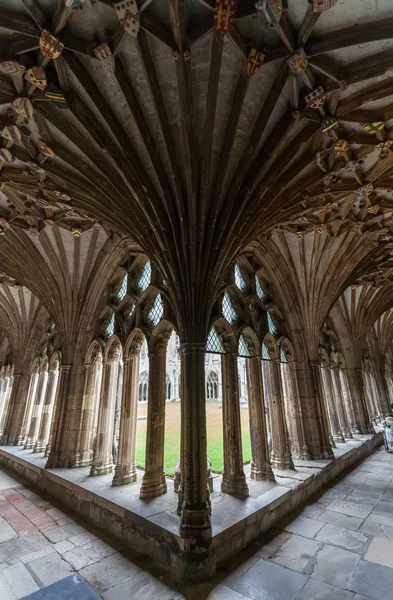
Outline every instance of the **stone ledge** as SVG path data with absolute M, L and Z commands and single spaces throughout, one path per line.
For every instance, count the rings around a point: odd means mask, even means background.
M 104 486 L 105 476 L 98 478 L 93 482 L 83 475 L 86 469 L 44 469 L 45 459 L 39 455 L 12 446 L 0 448 L 0 463 L 33 483 L 40 489 L 58 498 L 65 504 L 109 534 L 119 539 L 132 550 L 146 557 L 148 562 L 166 571 L 174 581 L 184 580 L 187 567 L 181 567 L 185 547 L 183 539 L 178 535 L 179 521 L 174 509 L 178 500 L 170 489 L 165 495 L 148 502 L 141 500 L 137 497 L 138 485 L 132 484 L 121 489 Z M 212 518 L 213 540 L 209 576 L 212 572 L 211 566 L 225 562 L 288 514 L 299 508 L 310 497 L 332 481 L 342 472 L 354 464 L 370 455 L 376 447 L 382 444 L 382 434 L 378 433 L 373 436 L 359 436 L 351 445 L 341 444 L 335 460 L 327 461 L 312 473 L 301 472 L 302 468 L 310 467 L 309 462 L 296 461 L 298 472 L 291 475 L 285 472 L 276 485 L 256 498 L 240 499 L 221 494 L 215 495 L 212 502 Z M 291 480 L 290 487 L 280 484 L 281 478 L 283 483 Z M 203 571 L 198 575 L 203 578 Z

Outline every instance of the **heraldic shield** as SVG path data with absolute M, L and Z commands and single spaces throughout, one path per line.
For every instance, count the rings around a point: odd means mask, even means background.
M 115 10 L 120 23 L 128 34 L 133 37 L 137 37 L 140 27 L 140 23 L 139 10 L 135 0 L 124 0 L 123 2 L 119 2 L 114 5 Z

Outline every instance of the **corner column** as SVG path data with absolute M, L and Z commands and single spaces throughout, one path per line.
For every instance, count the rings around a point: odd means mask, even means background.
M 140 348 L 133 354 L 124 360 L 123 373 L 122 398 L 121 402 L 120 419 L 118 458 L 114 477 L 112 482 L 112 486 L 122 485 L 137 481 L 137 474 L 135 460 L 135 452 L 136 434 L 138 395 L 139 377 Z
M 241 429 L 240 406 L 238 374 L 237 361 L 237 355 L 232 353 L 228 353 L 221 356 L 222 365 L 223 399 L 222 403 L 223 419 L 224 457 L 224 468 L 221 488 L 223 493 L 232 494 L 241 497 L 247 497 L 249 492 L 243 467 L 243 459 Z
M 166 352 L 168 339 L 163 336 L 155 342 L 153 350 L 149 355 L 149 374 L 146 441 L 146 454 L 145 471 L 139 496 L 143 499 L 155 497 L 166 493 L 167 487 L 164 469 L 164 451 L 166 384 Z
M 268 374 L 268 397 L 271 421 L 272 439 L 272 444 L 271 461 L 272 467 L 281 470 L 294 469 L 290 448 L 289 440 L 284 411 L 284 404 L 282 394 L 280 369 L 279 362 L 275 357 L 270 360 L 265 362 Z
M 184 557 L 183 568 L 196 577 L 199 571 L 204 575 L 215 572 L 214 556 L 211 548 L 212 536 L 210 516 L 210 506 L 209 493 L 207 485 L 207 445 L 206 422 L 205 377 L 205 343 L 182 343 L 181 348 L 182 369 L 181 406 L 181 477 L 182 485 L 180 534 L 184 541 Z
M 269 455 L 267 431 L 264 394 L 261 359 L 258 357 L 251 357 L 246 359 L 246 368 L 248 392 L 251 446 L 252 448 L 251 473 L 251 479 L 260 480 L 267 480 L 274 481 L 274 476 L 271 465 Z

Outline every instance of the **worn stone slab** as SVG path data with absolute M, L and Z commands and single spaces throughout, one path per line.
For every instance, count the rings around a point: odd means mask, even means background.
M 87 583 L 100 594 L 110 588 L 134 577 L 144 573 L 141 569 L 126 558 L 117 553 L 90 565 L 80 570 L 80 574 Z
M 147 574 L 143 578 L 132 579 L 111 588 L 102 594 L 102 598 L 105 600 L 124 600 L 128 598 L 136 600 L 140 598 L 144 600 L 180 600 L 181 595 L 155 578 Z
M 239 558 L 240 565 L 233 569 L 232 568 L 230 573 L 220 582 L 228 587 L 234 587 L 235 585 L 248 570 L 258 562 L 258 557 L 254 555 L 244 560 L 243 561 L 241 555 Z
M 358 593 L 374 600 L 393 600 L 393 569 L 368 561 L 361 561 L 356 570 L 349 587 L 350 590 Z
M 393 540 L 387 537 L 377 536 L 373 538 L 373 539 L 364 557 L 365 560 L 371 561 L 380 565 L 391 568 L 393 569 Z
M 39 587 L 23 563 L 17 563 L 4 569 L 3 573 L 8 583 L 15 598 L 22 598 L 39 589 Z
M 0 543 L 2 543 L 18 537 L 18 535 L 8 522 L 0 516 Z
M 22 556 L 40 550 L 45 547 L 50 547 L 50 545 L 46 538 L 39 532 L 13 539 L 4 544 L 0 544 L 0 562 L 8 562 L 14 559 L 18 559 Z
M 393 502 L 379 501 L 373 511 L 374 514 L 379 515 L 390 517 L 393 517 Z
M 364 519 L 371 513 L 372 509 L 371 507 L 360 504 L 359 503 L 349 502 L 345 500 L 334 500 L 327 506 L 327 510 L 337 512 Z
M 353 493 L 349 494 L 346 498 L 347 501 L 354 502 L 368 506 L 374 508 L 381 498 L 381 494 L 377 492 L 378 493 L 367 493 L 355 490 Z
M 318 516 L 318 520 L 336 525 L 357 531 L 363 522 L 363 519 L 332 511 L 325 510 L 322 514 Z
M 25 554 L 19 556 L 18 558 L 22 563 L 26 564 L 32 561 L 45 556 L 54 552 L 56 552 L 55 551 L 54 547 L 48 544 L 49 545 L 44 547 L 39 550 L 35 551 Z
M 350 582 L 360 559 L 359 555 L 337 547 L 325 545 L 318 553 L 312 576 L 317 579 L 321 580 L 335 587 L 346 589 Z
M 354 600 L 354 594 L 351 592 L 338 589 L 320 581 L 310 578 L 296 600 Z
M 314 541 L 294 534 L 280 547 L 272 558 L 275 563 L 279 564 L 295 571 L 303 572 L 309 562 L 316 554 L 319 548 L 318 543 Z
M 44 532 L 45 537 L 52 543 L 58 543 L 78 534 L 84 533 L 85 529 L 81 526 L 76 523 L 72 523 L 65 525 L 46 530 Z
M 29 568 L 41 582 L 43 586 L 48 586 L 69 576 L 73 573 L 73 568 L 57 553 L 55 552 L 44 557 L 34 560 L 29 563 Z
M 349 550 L 359 549 L 369 540 L 363 534 L 332 524 L 326 524 L 316 536 L 316 540 L 327 543 L 343 547 Z
M 73 575 L 62 580 L 32 594 L 24 600 L 99 600 L 99 596 L 77 575 Z
M 96 541 L 81 547 L 75 548 L 65 553 L 63 557 L 75 570 L 79 570 L 98 561 L 115 552 L 115 548 L 102 540 L 96 540 Z
M 270 559 L 277 551 L 292 535 L 291 533 L 286 531 L 282 531 L 253 555 L 259 558 Z
M 240 580 L 234 587 L 235 590 L 253 600 L 295 600 L 307 581 L 308 578 L 304 574 L 297 573 L 271 562 L 259 560 Z
M 74 548 L 74 546 L 70 541 L 66 540 L 54 544 L 54 548 L 59 554 L 63 554 L 68 551 Z
M 284 529 L 290 532 L 304 537 L 313 538 L 324 525 L 320 522 L 314 519 L 311 519 L 307 517 L 300 516 L 290 523 L 285 525 Z

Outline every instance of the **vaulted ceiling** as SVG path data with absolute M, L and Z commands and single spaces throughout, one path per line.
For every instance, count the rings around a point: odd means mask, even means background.
M 261 249 L 281 238 L 278 248 L 295 246 L 292 260 L 301 264 L 299 253 L 306 252 L 309 266 L 325 259 L 337 269 L 347 259 L 336 298 L 350 284 L 389 285 L 392 274 L 393 146 L 393 9 L 390 0 L 371 1 L 297 0 L 259 2 L 244 0 L 144 0 L 121 2 L 82 0 L 0 0 L 0 119 L 5 137 L 0 152 L 0 210 L 5 244 L 11 243 L 10 229 L 24 229 L 23 236 L 36 236 L 54 226 L 84 237 L 87 231 L 104 226 L 107 235 L 119 234 L 136 242 L 163 272 L 182 335 L 201 335 L 225 273 L 238 253 L 253 246 Z M 136 17 L 125 25 L 120 22 L 125 4 Z M 334 251 L 343 254 L 342 261 L 331 262 Z M 352 256 L 344 254 L 349 246 L 359 248 Z

